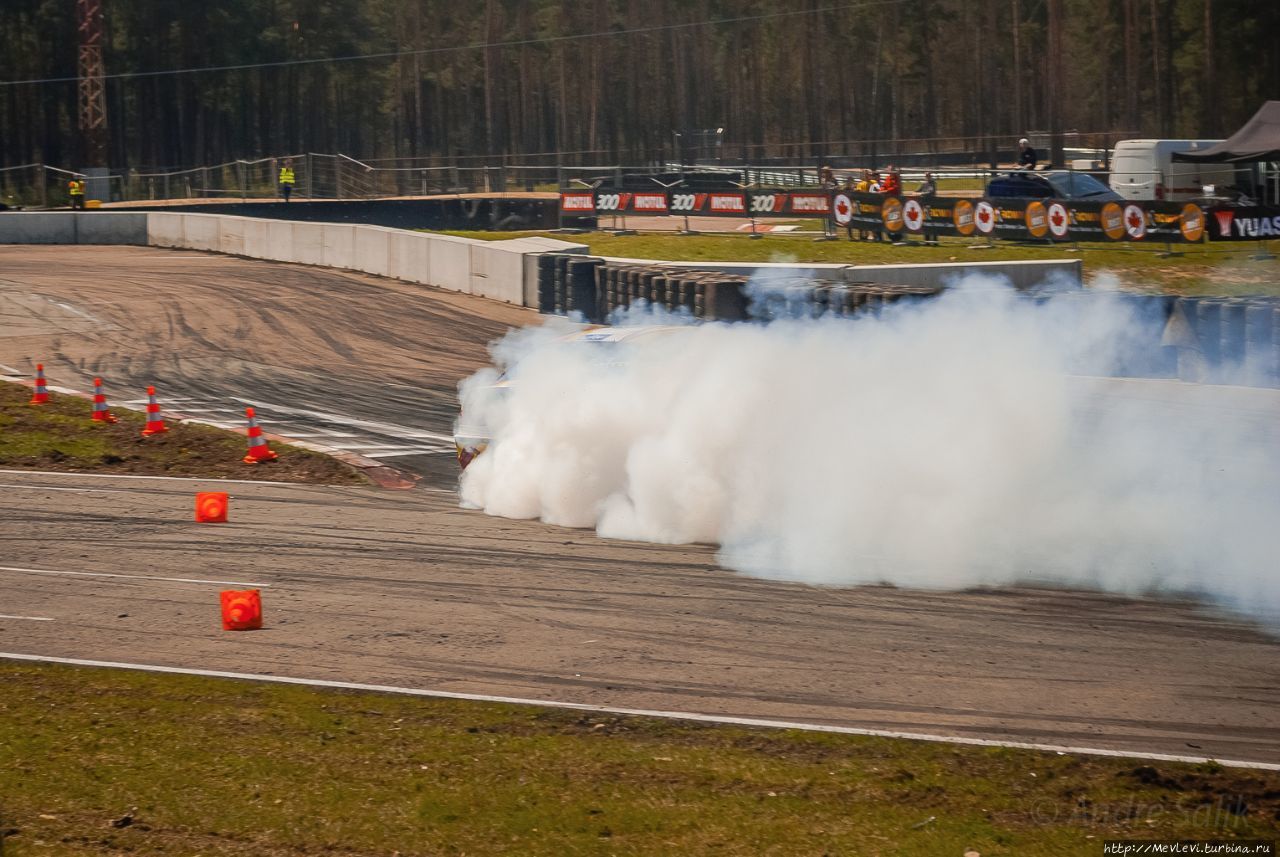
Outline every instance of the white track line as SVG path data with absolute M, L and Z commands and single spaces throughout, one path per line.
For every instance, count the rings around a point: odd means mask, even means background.
M 0 483 L 0 488 L 10 488 L 22 490 L 48 491 L 82 493 L 131 493 L 126 489 L 94 488 L 71 488 L 47 486 L 34 484 L 18 484 Z
M 1232 760 L 1143 752 L 1020 742 L 884 730 L 684 712 L 624 708 L 558 701 L 453 692 L 316 679 L 68 658 L 0 652 L 0 659 L 63 664 L 234 679 L 457 700 L 523 705 L 631 716 L 637 716 L 741 726 L 785 729 L 920 741 L 958 745 L 989 747 L 1194 764 L 1213 762 L 1226 767 L 1280 771 L 1280 764 L 1255 761 Z
M 40 621 L 54 621 L 54 619 L 49 617 L 39 617 L 14 615 L 0 614 L 0 620 L 17 620 Z
M 256 485 L 269 485 L 274 486 L 297 487 L 304 484 L 261 480 L 247 480 L 216 478 L 154 476 L 110 474 L 94 474 L 59 471 L 47 471 L 0 469 L 0 473 L 7 474 L 49 476 L 81 478 L 148 480 L 161 480 L 191 482 L 211 482 Z
M 0 369 L 8 373 L 13 376 L 20 376 L 22 371 L 6 364 L 0 363 Z
M 198 579 L 171 577 L 162 577 L 113 573 L 36 569 L 32 568 L 0 566 L 0 571 L 45 575 L 116 578 L 164 582 L 174 582 L 251 587 L 256 588 L 269 588 L 272 584 L 256 582 Z
M 382 434 L 399 438 L 407 438 L 411 434 L 414 439 L 434 439 L 444 442 L 451 442 L 453 437 L 424 431 L 420 429 L 401 425 L 354 418 L 346 415 L 292 407 L 258 401 L 255 406 L 264 411 L 292 415 L 306 416 L 330 424 L 345 427 L 367 429 L 376 434 Z M 234 397 L 230 397 L 235 401 L 250 405 L 255 405 L 255 401 Z M 288 416 L 282 421 L 289 421 Z
M 397 452 L 366 452 L 361 454 L 366 458 L 377 459 L 423 455 L 443 455 L 447 454 L 451 455 L 456 454 L 456 449 L 440 449 L 425 449 Z

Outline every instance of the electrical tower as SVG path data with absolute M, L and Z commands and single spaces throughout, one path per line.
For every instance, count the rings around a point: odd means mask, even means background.
M 78 28 L 78 61 L 79 83 L 78 87 L 79 123 L 85 167 L 107 167 L 107 120 L 103 55 L 102 51 L 103 27 L 102 0 L 76 0 Z

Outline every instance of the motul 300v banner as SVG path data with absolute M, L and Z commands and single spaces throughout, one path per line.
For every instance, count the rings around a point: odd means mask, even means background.
M 827 217 L 831 211 L 831 197 L 826 191 L 782 191 L 756 190 L 695 192 L 679 190 L 634 191 L 630 192 L 599 189 L 593 191 L 561 192 L 561 211 L 576 213 L 646 215 L 687 214 L 750 217 Z

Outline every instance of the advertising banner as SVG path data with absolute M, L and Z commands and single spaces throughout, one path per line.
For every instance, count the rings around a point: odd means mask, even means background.
M 1280 207 L 1240 207 L 1203 209 L 1193 203 L 1151 202 L 1094 202 L 1070 200 L 894 196 L 873 193 L 744 189 L 696 192 L 664 189 L 626 192 L 600 188 L 593 191 L 570 191 L 559 194 L 562 213 L 580 215 L 685 215 L 768 218 L 824 218 L 839 228 L 928 236 L 949 235 L 966 237 L 1055 242 L 1161 242 L 1238 241 L 1280 239 Z
M 826 218 L 832 214 L 832 196 L 824 191 L 753 190 L 692 192 L 680 190 L 667 190 L 620 192 L 602 188 L 595 191 L 561 192 L 560 207 L 563 212 L 579 214 L 678 215 L 809 218 L 813 217 Z
M 1280 238 L 1280 207 L 1250 206 L 1252 207 L 1218 208 L 1211 209 L 1208 216 L 1201 225 L 1202 229 L 1207 231 L 1211 241 L 1233 241 L 1266 240 Z
M 1064 242 L 1154 241 L 1167 242 L 1200 241 L 1207 232 L 1205 212 L 1193 204 L 1090 202 L 1048 199 L 950 198 L 891 197 L 870 193 L 842 193 L 836 197 L 832 218 L 836 227 L 883 232 L 986 238 Z M 1233 233 L 1268 230 L 1280 238 L 1280 219 L 1263 227 L 1260 214 L 1242 227 L 1229 226 Z

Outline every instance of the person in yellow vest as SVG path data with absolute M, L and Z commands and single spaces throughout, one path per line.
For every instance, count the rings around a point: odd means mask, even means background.
M 68 183 L 68 193 L 72 209 L 77 210 L 83 210 L 85 207 L 85 183 L 82 179 L 76 178 L 72 178 Z
M 292 159 L 285 159 L 279 173 L 279 186 L 281 195 L 287 204 L 290 200 L 291 195 L 295 182 L 295 176 Z

